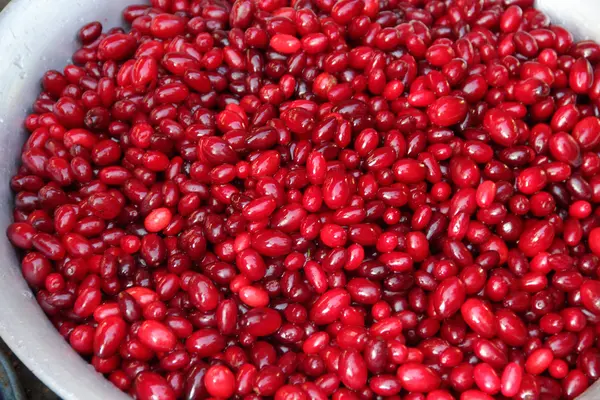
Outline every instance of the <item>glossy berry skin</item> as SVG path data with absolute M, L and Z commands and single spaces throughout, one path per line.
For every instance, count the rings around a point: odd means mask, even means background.
M 177 398 L 174 392 L 166 379 L 155 373 L 149 372 L 142 372 L 136 378 L 134 387 L 136 395 L 139 399 L 149 400 L 157 398 L 168 400 Z
M 490 338 L 494 336 L 496 332 L 495 316 L 489 306 L 480 300 L 474 299 L 470 299 L 461 305 L 461 313 L 465 321 L 472 329 L 483 337 Z
M 209 368 L 204 376 L 204 384 L 208 392 L 215 397 L 224 398 L 229 398 L 234 393 L 235 387 L 235 378 L 232 372 L 225 367 L 219 366 L 216 366 Z
M 439 99 L 430 106 L 427 111 L 429 118 L 435 125 L 444 126 L 449 126 L 454 125 L 462 121 L 466 115 L 468 110 L 468 106 L 463 98 L 452 96 L 447 96 Z
M 577 41 L 528 0 L 383 1 L 369 0 L 153 0 L 123 9 L 124 28 L 104 27 L 98 20 L 87 23 L 76 34 L 78 46 L 65 68 L 47 71 L 23 125 L 26 131 L 18 165 L 8 184 L 14 193 L 12 221 L 5 234 L 20 256 L 22 274 L 48 318 L 71 347 L 120 390 L 139 400 L 205 399 L 352 400 L 388 398 L 413 400 L 572 399 L 582 395 L 600 376 L 598 343 L 600 294 L 600 46 L 591 40 Z
M 459 278 L 448 278 L 440 283 L 433 296 L 433 304 L 434 308 L 439 315 L 444 318 L 447 318 L 458 312 L 465 298 L 465 293 L 464 284 Z
M 138 332 L 138 336 L 141 342 L 150 348 L 155 351 L 169 351 L 173 349 L 177 341 L 175 334 L 170 331 L 166 326 L 156 321 L 147 320 L 143 322 Z
M 399 367 L 397 374 L 403 388 L 412 392 L 422 392 L 426 393 L 434 390 L 440 385 L 440 380 L 431 369 L 421 364 L 409 363 Z

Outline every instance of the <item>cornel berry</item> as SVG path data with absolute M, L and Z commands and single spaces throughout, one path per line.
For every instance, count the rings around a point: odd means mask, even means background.
M 42 78 L 42 90 L 24 124 L 30 134 L 21 152 L 21 165 L 10 183 L 15 193 L 14 220 L 6 235 L 22 253 L 21 269 L 43 310 L 70 345 L 121 390 L 140 400 L 221 398 L 293 400 L 326 399 L 486 400 L 496 398 L 539 400 L 577 397 L 600 377 L 600 119 L 600 46 L 593 41 L 577 41 L 526 0 L 152 0 L 150 5 L 128 6 L 122 14 L 130 29 L 105 29 L 96 21 L 79 30 L 80 48 L 63 71 L 48 71 Z

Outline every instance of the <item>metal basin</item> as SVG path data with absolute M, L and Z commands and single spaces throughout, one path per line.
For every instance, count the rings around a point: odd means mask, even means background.
M 13 0 L 0 15 L 0 155 L 0 259 L 4 261 L 0 267 L 0 335 L 17 356 L 47 385 L 65 400 L 124 400 L 130 398 L 114 387 L 73 351 L 67 343 L 56 331 L 37 304 L 21 274 L 17 255 L 3 234 L 11 221 L 13 198 L 8 182 L 17 169 L 21 146 L 26 137 L 22 127 L 24 118 L 40 90 L 39 80 L 47 69 L 61 70 L 77 47 L 75 35 L 82 24 L 99 19 L 105 27 L 121 25 L 121 9 L 130 4 L 139 3 L 141 0 Z M 566 27 L 580 39 L 600 39 L 600 26 L 596 23 L 600 13 L 600 2 L 596 0 L 538 0 L 538 7 L 547 12 L 553 21 Z M 600 385 L 596 384 L 579 398 L 592 400 L 600 398 Z

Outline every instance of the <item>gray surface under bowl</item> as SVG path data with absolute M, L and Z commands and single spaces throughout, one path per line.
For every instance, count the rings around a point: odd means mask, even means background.
M 139 3 L 139 0 L 12 0 L 0 17 L 0 122 L 0 151 L 6 155 L 0 158 L 0 219 L 0 232 L 4 232 L 10 222 L 13 199 L 8 183 L 17 168 L 20 150 L 25 138 L 22 122 L 39 91 L 39 79 L 47 69 L 62 69 L 76 48 L 75 33 L 84 23 L 99 19 L 105 27 L 121 25 L 120 12 L 126 5 Z M 0 257 L 4 262 L 0 267 L 0 335 L 10 348 L 29 369 L 55 392 L 65 400 L 124 400 L 129 398 L 116 389 L 75 353 L 59 335 L 38 306 L 20 273 L 19 262 L 15 252 L 6 240 L 0 240 Z M 600 39 L 600 26 L 596 23 L 600 13 L 600 2 L 596 0 L 537 0 L 537 6 L 548 14 L 552 20 L 574 32 L 578 38 Z M 600 399 L 600 383 L 596 383 L 580 399 Z M 0 9 L 9 1 L 0 0 Z

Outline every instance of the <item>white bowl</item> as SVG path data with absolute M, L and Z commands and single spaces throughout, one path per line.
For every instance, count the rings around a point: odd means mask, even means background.
M 9 186 L 10 178 L 18 169 L 20 149 L 26 137 L 23 121 L 40 90 L 40 79 L 47 69 L 62 70 L 77 47 L 76 34 L 81 26 L 95 20 L 100 20 L 105 28 L 122 25 L 121 12 L 127 5 L 141 2 L 137 0 L 12 0 L 0 15 L 0 154 L 0 212 L 0 259 L 5 260 L 0 267 L 0 336 L 27 367 L 51 389 L 65 400 L 125 400 L 130 398 L 115 387 L 79 356 L 59 334 L 42 311 L 21 275 L 17 254 L 6 239 L 4 233 L 12 218 L 13 196 Z

